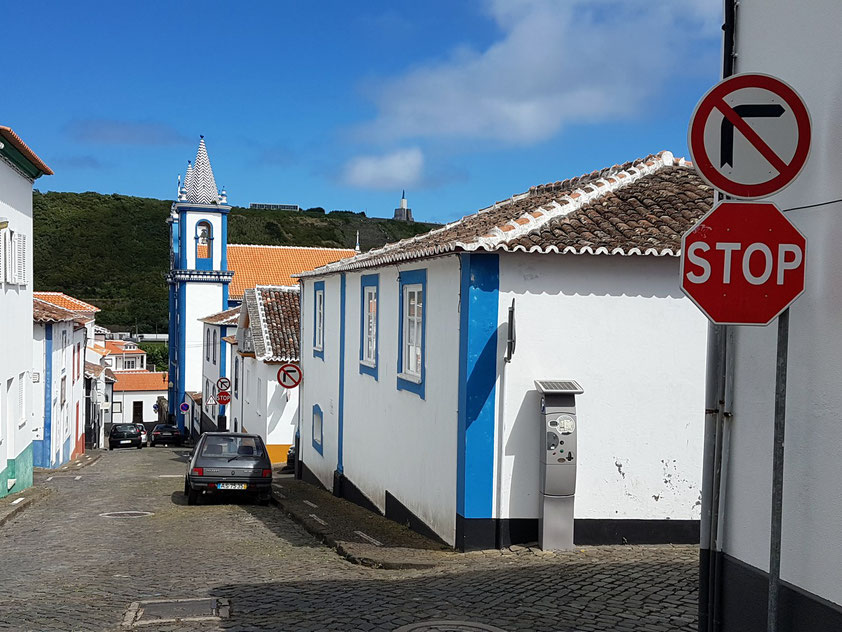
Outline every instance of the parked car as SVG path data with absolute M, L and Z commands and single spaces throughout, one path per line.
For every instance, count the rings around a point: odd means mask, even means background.
M 149 441 L 149 446 L 153 447 L 156 445 L 172 445 L 181 446 L 183 443 L 183 436 L 176 425 L 158 424 L 153 429 Z
M 135 447 L 141 450 L 142 444 L 141 433 L 135 424 L 128 423 L 112 425 L 109 434 L 109 450 L 113 450 L 116 447 Z
M 135 423 L 139 430 L 141 434 L 141 445 L 147 444 L 147 438 L 148 438 L 146 426 L 142 423 Z
M 272 467 L 267 451 L 260 436 L 242 433 L 218 432 L 203 434 L 197 443 L 188 462 L 184 483 L 184 492 L 190 505 L 196 504 L 203 493 L 212 494 L 222 492 L 230 492 L 255 499 L 262 504 L 268 503 L 271 497 Z

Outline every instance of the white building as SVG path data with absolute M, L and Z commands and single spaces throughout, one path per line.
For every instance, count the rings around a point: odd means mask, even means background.
M 235 332 L 241 309 L 240 307 L 235 307 L 199 320 L 204 323 L 203 347 L 202 412 L 204 416 L 202 427 L 205 431 L 216 429 L 222 430 L 234 428 L 227 421 L 228 406 L 213 404 L 219 391 L 217 385 L 219 378 L 229 376 L 233 365 L 234 345 L 225 340 Z
M 158 401 L 160 397 L 166 398 L 168 385 L 168 376 L 166 372 L 151 372 L 143 370 L 131 370 L 127 371 L 114 371 L 116 381 L 113 386 L 113 398 L 111 404 L 111 422 L 115 424 L 129 422 L 137 423 L 142 422 L 150 426 L 159 422 Z
M 32 226 L 32 184 L 38 177 L 54 173 L 9 127 L 0 126 L 0 497 L 23 489 L 32 484 L 33 453 L 32 444 L 35 422 L 32 397 L 32 329 L 33 323 L 32 268 L 32 251 L 33 237 Z
M 95 448 L 100 448 L 106 445 L 105 429 L 110 428 L 111 420 L 111 411 L 113 396 L 113 388 L 116 378 L 113 372 L 103 362 L 98 364 L 86 360 L 85 364 L 86 418 L 85 432 L 86 436 L 86 445 Z
M 299 291 L 297 287 L 259 286 L 252 290 L 246 290 L 236 333 L 236 347 L 231 374 L 232 394 L 229 416 L 234 430 L 259 434 L 263 439 L 273 463 L 286 463 L 288 449 L 293 444 L 298 421 L 299 388 L 283 388 L 278 381 L 278 372 L 283 364 L 298 364 L 300 320 Z
M 795 3 L 779 0 L 742 0 L 725 2 L 726 20 L 735 30 L 725 30 L 724 62 L 729 74 L 762 73 L 778 77 L 798 92 L 809 110 L 812 126 L 810 155 L 801 173 L 787 188 L 763 201 L 773 201 L 807 239 L 805 291 L 790 308 L 780 571 L 781 575 L 779 632 L 842 630 L 842 559 L 840 483 L 842 471 L 839 449 L 842 444 L 842 295 L 839 282 L 842 260 L 838 237 L 842 234 L 842 181 L 839 177 L 842 107 L 838 61 L 842 55 L 839 27 L 842 22 L 842 4 L 834 0 Z M 713 489 L 715 423 L 710 419 L 705 466 L 707 486 L 702 502 L 710 524 L 702 523 L 701 631 L 765 632 L 770 561 L 770 535 L 775 407 L 777 321 L 765 327 L 727 327 L 723 417 L 721 421 L 722 486 Z M 735 136 L 735 151 L 752 151 L 739 134 Z M 742 154 L 765 170 L 767 163 L 759 154 Z M 755 128 L 764 138 L 771 127 L 760 124 Z M 720 391 L 719 380 L 710 379 L 712 392 Z M 791 155 L 781 154 L 780 160 L 791 161 Z M 712 505 L 716 493 L 720 504 Z
M 106 340 L 104 344 L 109 353 L 105 361 L 106 366 L 115 371 L 132 370 L 147 370 L 146 352 L 138 347 L 136 343 L 126 340 Z
M 87 339 L 86 324 L 90 321 L 75 312 L 34 297 L 33 302 L 33 376 L 38 376 L 33 381 L 33 462 L 36 467 L 54 468 L 85 452 L 86 401 L 85 394 L 85 354 Z
M 563 182 L 536 187 L 432 232 L 302 274 L 300 451 L 305 477 L 464 550 L 537 540 L 541 431 L 540 402 L 534 379 L 576 379 L 586 391 L 577 398 L 579 463 L 575 510 L 577 542 L 698 542 L 706 320 L 680 290 L 678 252 L 682 233 L 709 208 L 712 192 L 686 163 L 665 153 Z M 515 302 L 516 350 L 506 363 L 508 310 Z

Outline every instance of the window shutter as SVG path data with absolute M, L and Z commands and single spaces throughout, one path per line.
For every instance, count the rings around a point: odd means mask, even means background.
M 9 230 L 0 230 L 0 283 L 7 283 L 6 266 L 6 242 Z
M 18 258 L 17 279 L 18 284 L 25 285 L 27 281 L 26 258 L 26 235 L 18 233 L 18 250 L 17 254 Z

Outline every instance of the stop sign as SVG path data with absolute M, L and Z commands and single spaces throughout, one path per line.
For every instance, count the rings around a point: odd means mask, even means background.
M 773 203 L 724 201 L 717 205 L 683 236 L 681 262 L 681 288 L 715 324 L 767 325 L 804 291 L 806 239 Z
M 219 391 L 216 398 L 219 405 L 226 405 L 230 403 L 231 399 L 230 392 L 226 391 Z

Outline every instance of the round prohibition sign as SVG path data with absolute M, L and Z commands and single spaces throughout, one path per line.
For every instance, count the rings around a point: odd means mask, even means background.
M 790 184 L 804 167 L 809 154 L 811 138 L 811 123 L 809 113 L 803 101 L 794 89 L 779 79 L 764 74 L 753 73 L 733 75 L 714 86 L 701 100 L 694 111 L 688 132 L 688 146 L 692 160 L 702 178 L 724 194 L 743 199 L 763 198 L 778 192 Z M 744 153 L 736 160 L 734 136 L 738 133 L 749 144 L 751 157 Z M 746 120 L 765 121 L 760 134 Z M 768 162 L 765 178 L 757 178 L 758 165 L 765 166 Z M 711 123 L 718 118 L 717 112 L 723 116 L 719 130 Z M 747 175 L 753 171 L 753 177 Z
M 180 411 L 184 413 L 188 412 L 190 408 L 189 404 L 185 402 L 180 405 Z
M 220 391 L 229 391 L 231 384 L 230 378 L 224 377 L 220 377 L 216 383 L 217 389 Z
M 289 389 L 297 387 L 301 383 L 303 376 L 301 368 L 294 364 L 284 364 L 279 369 L 277 375 L 277 379 L 280 385 Z

